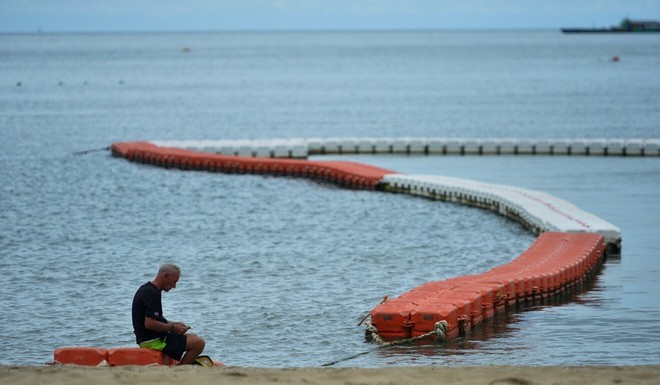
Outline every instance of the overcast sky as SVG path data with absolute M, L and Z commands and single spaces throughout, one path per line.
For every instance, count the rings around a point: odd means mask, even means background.
M 635 19 L 660 19 L 660 0 L 417 0 L 116 0 L 0 0 L 0 32 L 69 31 L 133 31 L 268 30 L 423 29 L 558 28 L 563 26 L 578 27 L 605 27 L 616 24 L 625 16 Z

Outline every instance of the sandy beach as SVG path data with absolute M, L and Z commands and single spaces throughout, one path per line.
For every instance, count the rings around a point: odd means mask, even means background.
M 233 367 L 213 368 L 191 367 L 104 367 L 48 366 L 0 366 L 0 384 L 34 384 L 65 385 L 87 384 L 94 385 L 117 384 L 163 385 L 188 383 L 197 385 L 214 384 L 244 384 L 248 385 L 274 383 L 343 385 L 358 384 L 464 384 L 468 385 L 489 384 L 539 385 L 548 384 L 660 384 L 660 366 L 584 367 L 487 367 L 403 367 L 376 369 L 350 368 L 307 368 L 273 369 Z

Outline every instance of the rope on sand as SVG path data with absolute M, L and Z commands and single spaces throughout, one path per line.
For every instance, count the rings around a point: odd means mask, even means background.
M 379 349 L 408 344 L 434 337 L 435 341 L 440 342 L 446 342 L 447 340 L 446 334 L 448 325 L 446 321 L 443 320 L 436 323 L 433 331 L 431 331 L 422 335 L 406 339 L 386 342 L 379 336 L 378 331 L 373 325 L 369 325 L 365 333 L 365 338 L 369 341 L 375 341 L 378 345 L 377 347 L 357 354 L 334 361 L 323 364 L 322 367 L 332 366 L 338 363 L 347 361 L 367 354 L 377 349 Z

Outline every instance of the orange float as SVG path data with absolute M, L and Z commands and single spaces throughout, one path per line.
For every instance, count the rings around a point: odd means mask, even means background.
M 178 362 L 160 351 L 136 347 L 122 347 L 118 348 L 112 348 L 108 350 L 108 366 L 115 366 L 140 365 L 142 366 L 149 365 L 176 365 Z
M 53 364 L 62 365 L 103 366 L 122 366 L 135 365 L 139 366 L 156 365 L 172 366 L 180 363 L 159 351 L 136 347 L 121 347 L 108 349 L 95 347 L 59 347 L 54 352 L 54 359 Z M 224 366 L 223 362 L 213 361 L 214 366 Z
M 63 347 L 55 349 L 54 353 L 54 363 L 59 364 L 73 364 L 87 366 L 98 366 L 107 363 L 108 356 L 108 352 L 106 348 L 86 347 Z
M 371 311 L 372 323 L 378 330 L 388 330 L 383 337 L 398 338 L 409 338 L 432 331 L 434 327 L 411 316 L 417 308 L 411 309 L 408 300 L 425 298 L 425 307 L 431 304 L 440 308 L 444 305 L 458 306 L 469 310 L 458 311 L 457 315 L 466 317 L 473 328 L 483 321 L 487 320 L 507 306 L 511 307 L 515 303 L 537 302 L 571 286 L 598 267 L 605 251 L 604 239 L 600 234 L 584 233 L 567 233 L 547 232 L 540 235 L 538 239 L 519 257 L 507 264 L 494 268 L 486 273 L 425 284 L 376 307 Z M 391 314 L 408 314 L 409 317 L 392 317 Z M 444 312 L 438 311 L 434 318 L 442 318 Z M 423 315 L 430 317 L 427 310 Z M 404 302 L 396 301 L 403 298 Z

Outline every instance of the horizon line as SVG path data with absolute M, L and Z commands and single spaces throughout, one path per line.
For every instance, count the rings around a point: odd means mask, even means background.
M 147 34 L 176 33 L 314 33 L 343 32 L 353 33 L 360 32 L 487 32 L 491 31 L 504 32 L 547 31 L 561 31 L 561 28 L 567 27 L 466 27 L 464 28 L 317 28 L 304 28 L 278 29 L 274 28 L 234 29 L 138 29 L 134 30 L 126 29 L 102 29 L 94 30 L 90 29 L 72 30 L 44 30 L 40 28 L 35 30 L 0 30 L 0 34 L 11 35 L 70 34 L 139 34 L 143 33 Z

